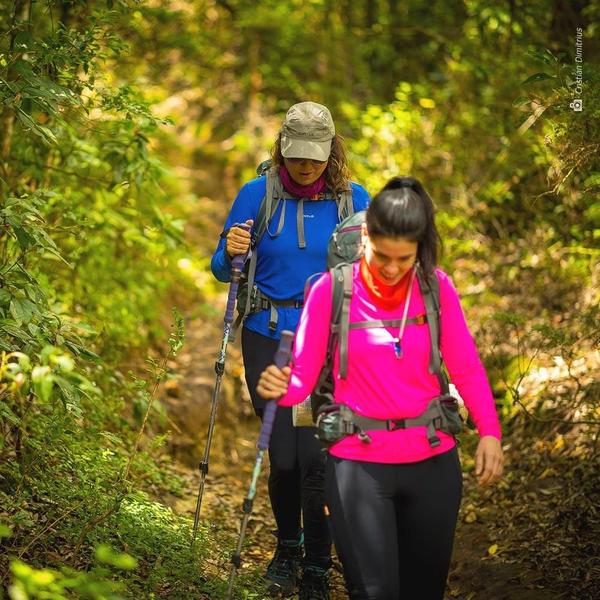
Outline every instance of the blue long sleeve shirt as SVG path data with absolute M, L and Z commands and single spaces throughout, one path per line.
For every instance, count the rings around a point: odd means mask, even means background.
M 327 245 L 332 232 L 339 221 L 336 200 L 304 201 L 304 229 L 306 248 L 299 249 L 296 218 L 298 200 L 291 198 L 280 203 L 257 247 L 257 260 L 255 282 L 259 290 L 273 300 L 303 300 L 305 283 L 308 277 L 326 270 Z M 239 191 L 224 226 L 224 230 L 250 219 L 256 221 L 260 205 L 266 193 L 266 176 L 262 176 L 246 183 Z M 277 329 L 269 330 L 269 310 L 263 310 L 248 316 L 244 324 L 248 329 L 271 338 L 279 339 L 283 329 L 295 331 L 299 320 L 301 309 L 290 307 L 279 307 Z M 211 261 L 211 270 L 218 281 L 229 282 L 231 274 L 231 262 L 225 250 L 226 240 L 221 238 Z M 368 192 L 361 186 L 352 181 L 351 186 L 354 212 L 365 210 L 369 201 Z M 273 237 L 268 231 L 275 232 L 285 205 L 284 223 L 280 235 Z

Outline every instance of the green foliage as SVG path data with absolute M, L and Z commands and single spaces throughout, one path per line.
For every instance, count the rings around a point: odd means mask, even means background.
M 93 575 L 64 568 L 59 571 L 51 569 L 36 569 L 20 561 L 14 561 L 11 566 L 13 577 L 13 582 L 9 589 L 9 596 L 11 600 L 28 600 L 32 599 L 57 600 L 68 600 L 75 597 L 93 600 L 122 600 L 123 596 L 119 592 L 123 591 L 123 585 L 99 579 Z
M 157 549 L 167 547 L 193 564 L 186 521 L 170 522 L 147 498 L 137 520 L 131 516 L 138 487 L 145 485 L 177 494 L 182 486 L 160 454 L 161 435 L 151 444 L 145 444 L 150 417 L 165 413 L 157 398 L 158 387 L 166 375 L 166 363 L 177 355 L 184 342 L 183 317 L 174 309 L 174 325 L 166 351 L 158 350 L 163 328 L 159 320 L 167 294 L 185 282 L 178 275 L 177 262 L 183 251 L 183 221 L 168 196 L 168 172 L 149 148 L 160 127 L 170 121 L 154 116 L 147 98 L 134 83 L 114 81 L 109 65 L 117 64 L 127 45 L 111 28 L 129 12 L 125 2 L 116 10 L 48 2 L 46 14 L 29 2 L 15 4 L 15 18 L 0 16 L 0 102 L 0 504 L 2 551 L 0 568 L 6 580 L 10 560 L 12 575 L 10 598 L 121 598 L 126 588 L 110 581 L 119 576 L 114 569 L 128 569 L 136 574 L 129 584 L 140 587 L 151 554 L 155 563 Z M 127 537 L 136 557 L 115 550 Z M 123 360 L 129 360 L 132 377 L 124 376 Z M 143 354 L 148 354 L 146 373 L 141 366 Z M 97 544 L 95 557 L 89 545 Z
M 255 164 L 264 158 L 290 103 L 310 98 L 328 104 L 349 147 L 353 177 L 374 192 L 391 176 L 407 173 L 421 178 L 436 203 L 444 247 L 442 266 L 452 274 L 480 341 L 509 432 L 526 425 L 539 438 L 562 426 L 591 448 L 597 411 L 592 350 L 597 346 L 600 164 L 600 74 L 595 34 L 599 3 L 495 3 L 488 0 L 385 2 L 267 2 L 195 0 L 187 3 L 103 2 L 20 1 L 0 10 L 0 521 L 0 571 L 7 577 L 12 556 L 13 597 L 196 597 L 199 593 L 222 594 L 223 583 L 201 580 L 201 559 L 215 542 L 206 537 L 196 553 L 188 549 L 188 524 L 143 494 L 142 488 L 179 493 L 182 487 L 162 453 L 167 418 L 157 392 L 184 341 L 183 317 L 177 312 L 167 346 L 163 348 L 165 308 L 176 298 L 206 318 L 220 318 L 212 298 L 221 290 L 209 274 L 209 261 L 225 211 L 241 182 L 253 176 Z M 570 108 L 576 91 L 575 26 L 583 28 L 584 52 L 581 113 Z M 250 574 L 246 598 L 257 589 Z

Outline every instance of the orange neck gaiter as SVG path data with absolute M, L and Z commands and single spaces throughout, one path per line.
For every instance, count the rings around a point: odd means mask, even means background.
M 392 310 L 400 305 L 405 300 L 408 290 L 410 279 L 411 270 L 408 271 L 397 284 L 392 285 L 388 285 L 377 279 L 371 271 L 365 257 L 362 257 L 359 268 L 361 277 L 371 297 L 378 307 L 387 310 Z

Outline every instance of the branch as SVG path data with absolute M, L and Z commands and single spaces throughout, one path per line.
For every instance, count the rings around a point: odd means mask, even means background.
M 227 10 L 232 16 L 236 16 L 236 12 L 234 8 L 225 0 L 216 0 L 216 4 Z
M 53 166 L 49 165 L 42 165 L 38 163 L 33 161 L 29 161 L 20 159 L 21 163 L 37 167 L 41 169 L 47 169 L 63 173 L 64 174 L 75 177 L 79 179 L 86 180 L 94 183 L 98 183 L 98 182 L 106 184 L 108 186 L 112 186 L 114 182 L 98 177 L 83 175 L 78 173 L 65 170 L 58 167 Z
M 556 423 L 574 425 L 582 424 L 587 425 L 600 425 L 600 421 L 586 420 L 580 420 L 576 421 L 572 420 L 558 419 L 551 418 L 547 419 L 541 418 L 531 414 L 527 408 L 518 397 L 518 393 L 515 393 L 511 388 L 511 393 L 513 397 L 513 402 L 520 406 L 527 417 L 532 420 L 537 422 L 546 423 Z
M 161 377 L 157 376 L 151 393 L 149 399 L 142 423 L 138 432 L 134 446 L 134 447 L 129 457 L 122 479 L 123 483 L 128 479 L 132 463 L 137 453 L 141 439 L 144 433 L 148 418 L 151 411 L 158 387 L 161 381 Z M 168 360 L 171 356 L 170 351 L 164 358 L 159 373 L 164 373 L 166 369 Z
M 84 501 L 82 501 L 61 515 L 56 519 L 48 525 L 40 532 L 32 538 L 32 539 L 24 548 L 19 551 L 18 557 L 22 558 L 29 548 L 48 531 L 53 527 L 59 522 L 74 512 L 74 511 L 83 506 Z

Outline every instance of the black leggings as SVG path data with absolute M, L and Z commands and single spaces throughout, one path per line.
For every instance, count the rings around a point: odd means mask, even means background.
M 452 549 L 453 539 L 462 491 L 462 476 L 456 448 L 445 453 L 417 463 L 397 464 L 368 463 L 340 459 L 330 455 L 327 462 L 326 485 L 326 498 L 329 509 L 334 542 L 343 565 L 349 595 L 352 600 L 439 600 L 443 598 Z
M 301 526 L 301 513 L 303 522 L 306 558 L 306 564 L 327 568 L 330 564 L 331 540 L 324 511 L 324 474 L 326 455 L 321 444 L 315 437 L 315 427 L 293 427 L 291 408 L 278 407 L 270 440 L 269 453 L 270 464 L 269 489 L 271 504 L 277 525 L 279 538 L 290 540 L 298 538 Z M 255 392 L 260 373 L 273 362 L 273 357 L 278 345 L 278 341 L 243 328 L 242 333 L 242 349 L 246 380 L 255 412 L 261 419 L 266 402 Z

